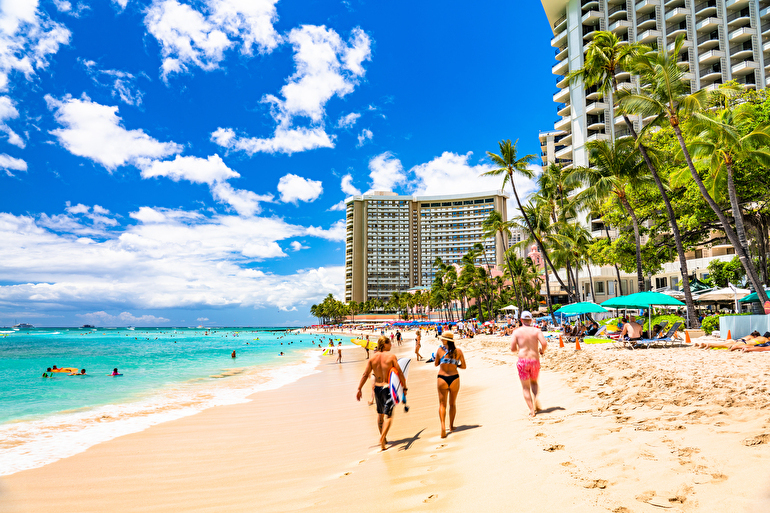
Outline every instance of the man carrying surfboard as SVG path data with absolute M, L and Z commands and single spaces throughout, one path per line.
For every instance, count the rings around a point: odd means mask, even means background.
M 377 408 L 377 422 L 380 435 L 380 446 L 383 451 L 387 449 L 386 442 L 386 436 L 391 426 L 393 410 L 395 403 L 392 397 L 389 384 L 389 376 L 391 369 L 395 371 L 406 395 L 406 379 L 395 355 L 390 353 L 391 342 L 387 336 L 381 336 L 378 340 L 377 352 L 368 360 L 356 394 L 356 399 L 360 402 L 362 395 L 362 389 L 369 377 L 373 372 L 375 381 L 375 388 L 374 392 Z

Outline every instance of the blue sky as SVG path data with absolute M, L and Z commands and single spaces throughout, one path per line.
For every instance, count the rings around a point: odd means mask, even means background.
M 499 188 L 499 180 L 477 176 L 490 167 L 484 155 L 502 139 L 519 139 L 520 153 L 539 153 L 537 131 L 552 128 L 555 119 L 552 35 L 540 2 L 403 2 L 279 0 L 118 0 L 97 2 L 57 0 L 0 0 L 0 326 L 26 321 L 39 326 L 97 325 L 300 325 L 312 323 L 308 308 L 330 293 L 342 296 L 344 256 L 342 200 L 352 193 L 386 189 L 408 194 L 446 194 Z M 533 185 L 522 180 L 518 186 L 530 191 Z

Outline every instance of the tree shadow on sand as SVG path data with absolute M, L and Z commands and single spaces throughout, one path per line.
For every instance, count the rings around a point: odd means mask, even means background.
M 403 451 L 407 450 L 419 439 L 422 432 L 426 430 L 423 428 L 412 437 L 409 437 L 398 440 L 394 440 L 389 442 L 389 449 L 398 446 L 399 451 Z

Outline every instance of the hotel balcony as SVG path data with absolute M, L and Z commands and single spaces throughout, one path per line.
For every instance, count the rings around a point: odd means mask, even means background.
M 763 52 L 770 52 L 770 41 L 768 41 L 763 44 Z
M 731 61 L 739 61 L 753 58 L 753 47 L 751 41 L 747 41 L 741 44 L 737 45 L 730 48 L 730 53 Z
M 637 42 L 642 43 L 650 43 L 654 42 L 662 35 L 661 31 L 655 30 L 647 30 L 637 36 Z
M 622 33 L 626 33 L 632 25 L 630 21 L 620 19 L 611 24 L 609 28 L 610 31 L 616 34 Z
M 602 18 L 602 14 L 597 10 L 592 10 L 587 12 L 582 16 L 581 20 L 584 25 L 592 25 L 596 22 Z
M 689 48 L 693 46 L 692 41 L 688 40 L 684 40 L 682 47 L 684 49 Z M 667 46 L 668 51 L 672 51 L 675 47 L 676 43 L 676 41 L 674 41 Z
M 619 5 L 613 6 L 608 9 L 607 13 L 609 20 L 623 19 L 627 18 L 628 13 L 625 1 Z
M 563 106 L 558 107 L 557 114 L 558 115 L 563 117 L 565 116 L 569 116 L 571 113 L 571 105 L 569 104 L 560 104 Z
M 697 43 L 699 52 L 704 52 L 710 48 L 714 48 L 719 46 L 720 42 L 719 41 L 718 30 L 711 31 L 711 33 L 698 37 Z
M 716 81 L 704 87 L 701 88 L 707 91 L 713 91 L 718 89 L 722 85 L 721 81 Z
M 554 124 L 554 129 L 557 130 L 570 130 L 571 126 L 571 117 L 569 116 L 564 116 Z
M 655 29 L 657 20 L 654 11 L 650 14 L 642 15 L 638 15 L 636 20 L 637 24 L 637 32 L 642 32 L 649 29 Z
M 748 7 L 740 11 L 732 13 L 727 16 L 728 28 L 731 30 L 743 26 L 750 25 L 751 20 L 750 17 L 749 9 Z
M 710 81 L 718 79 L 721 79 L 722 75 L 721 69 L 719 65 L 715 64 L 715 65 L 700 69 L 700 77 L 701 81 Z
M 602 133 L 597 132 L 587 137 L 586 142 L 596 141 L 601 140 L 609 140 L 610 138 L 608 134 Z
M 583 11 L 598 10 L 599 8 L 599 4 L 598 0 L 582 0 L 581 3 L 581 8 Z
M 569 71 L 569 63 L 567 59 L 557 62 L 552 68 L 552 73 L 556 75 L 565 76 Z
M 557 61 L 563 61 L 567 59 L 568 57 L 568 45 L 565 44 L 565 45 L 555 49 L 555 57 Z
M 588 115 L 587 118 L 587 129 L 593 131 L 601 130 L 604 128 L 605 124 L 604 120 L 604 116 L 592 116 Z
M 678 7 L 666 13 L 665 17 L 667 24 L 672 23 L 677 23 L 681 21 L 686 19 L 687 14 L 689 14 L 688 10 L 682 7 Z
M 604 112 L 608 108 L 608 104 L 603 102 L 592 102 L 586 106 L 586 113 L 594 115 L 600 114 Z
M 695 6 L 695 13 L 698 18 L 705 16 L 715 15 L 717 13 L 716 4 L 717 4 L 716 0 L 708 0 L 703 2 L 699 3 Z
M 551 46 L 557 48 L 561 47 L 562 45 L 566 43 L 567 35 L 567 31 L 565 28 L 565 30 L 557 34 L 551 41 Z
M 570 92 L 568 87 L 564 87 L 566 88 L 561 89 L 554 94 L 553 98 L 554 102 L 559 103 L 564 103 L 569 100 L 570 96 Z
M 729 33 L 728 39 L 730 43 L 739 43 L 747 40 L 757 33 L 756 29 L 748 27 L 742 27 L 738 29 Z
M 725 7 L 729 10 L 734 10 L 738 8 L 740 8 L 747 7 L 749 3 L 749 0 L 727 0 L 725 3 Z
M 636 10 L 637 14 L 643 14 L 654 10 L 656 6 L 660 5 L 660 0 L 642 0 L 636 3 Z
M 572 153 L 573 149 L 571 145 L 567 146 L 566 146 L 555 153 L 554 155 L 556 159 L 567 159 L 571 160 L 572 158 Z
M 696 31 L 700 33 L 701 32 L 713 31 L 717 29 L 722 22 L 721 18 L 714 17 L 710 17 L 699 21 L 696 25 Z
M 770 6 L 761 9 L 759 14 L 761 19 L 765 19 L 770 18 Z
M 712 64 L 719 61 L 726 54 L 722 51 L 716 50 L 710 50 L 707 52 L 699 55 L 699 64 L 704 65 L 708 64 Z
M 553 25 L 553 31 L 557 33 L 561 32 L 562 30 L 566 30 L 566 28 L 567 18 L 566 13 L 560 17 Z
M 753 61 L 749 60 L 734 64 L 731 69 L 733 75 L 745 75 L 751 73 L 756 69 L 758 69 L 759 65 Z

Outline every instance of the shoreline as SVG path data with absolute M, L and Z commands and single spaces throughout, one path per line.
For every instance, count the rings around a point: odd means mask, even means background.
M 469 369 L 462 371 L 456 432 L 440 439 L 433 365 L 414 361 L 410 373 L 409 414 L 398 406 L 388 451 L 378 451 L 374 409 L 364 401 L 357 403 L 353 397 L 365 362 L 363 348 L 344 349 L 342 366 L 322 357 L 315 372 L 281 388 L 252 395 L 249 403 L 221 406 L 95 445 L 84 452 L 43 467 L 0 478 L 0 511 L 18 513 L 50 505 L 50 497 L 85 510 L 150 511 L 188 510 L 207 511 L 350 511 L 375 493 L 384 499 L 368 502 L 372 511 L 502 511 L 515 504 L 517 509 L 631 512 L 658 511 L 662 506 L 673 511 L 766 511 L 770 503 L 770 486 L 761 478 L 770 452 L 770 421 L 764 381 L 770 360 L 762 356 L 683 348 L 625 351 L 585 346 L 582 351 L 548 346 L 541 376 L 543 413 L 529 420 L 506 337 L 477 336 L 457 343 L 465 352 Z M 413 355 L 412 337 L 393 352 L 405 356 Z M 433 337 L 424 339 L 425 355 L 433 344 Z

